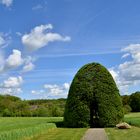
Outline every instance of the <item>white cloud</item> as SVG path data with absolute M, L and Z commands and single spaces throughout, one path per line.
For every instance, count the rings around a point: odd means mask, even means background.
M 64 89 L 65 89 L 69 90 L 70 86 L 70 84 L 68 83 L 64 83 L 63 85 Z
M 17 37 L 18 36 L 22 36 L 22 33 L 18 32 L 16 32 Z
M 26 56 L 28 57 L 24 58 L 24 65 L 22 69 L 22 72 L 27 72 L 32 71 L 35 67 L 36 66 L 32 63 L 37 59 L 30 56 Z
M 24 66 L 22 71 L 25 72 L 32 71 L 35 67 L 35 65 L 31 62 L 29 63 Z
M 23 64 L 24 61 L 22 57 L 21 56 L 21 52 L 18 50 L 13 50 L 13 53 L 10 55 L 9 56 L 6 60 L 5 67 L 8 68 L 15 68 Z
M 48 25 L 44 25 L 36 26 L 33 30 L 32 28 L 31 32 L 22 36 L 22 42 L 26 47 L 29 51 L 34 51 L 41 48 L 46 46 L 47 44 L 48 46 L 48 43 L 56 41 L 61 41 L 66 42 L 64 41 L 69 41 L 72 39 L 68 36 L 66 36 L 64 37 L 57 33 L 53 33 L 49 31 L 54 28 L 53 27 L 51 24 L 46 24 Z
M 39 4 L 37 5 L 36 5 L 31 9 L 34 10 L 38 10 L 43 8 L 43 5 Z
M 15 88 L 20 87 L 20 86 L 23 82 L 23 80 L 21 76 L 17 76 L 19 77 L 10 77 L 6 80 L 3 82 L 2 87 L 7 88 Z
M 23 92 L 21 88 L 0 88 L 0 94 L 7 95 L 7 94 L 10 95 L 15 95 L 19 94 Z
M 3 83 L 1 83 L 0 88 L 0 92 L 3 94 L 11 94 L 12 95 L 17 94 L 22 92 L 21 87 L 21 86 L 23 83 L 23 78 L 20 76 L 16 77 L 10 77 L 6 80 L 3 81 Z
M 49 84 L 45 84 L 43 89 L 41 90 L 39 90 L 35 91 L 37 90 L 33 90 L 30 92 L 34 95 L 36 95 L 40 98 L 66 98 L 67 96 L 70 85 L 69 83 L 64 83 L 63 85 Z
M 8 33 L 4 34 L 5 33 L 0 32 L 0 48 L 2 48 L 6 47 L 10 44 L 11 40 L 11 38 Z
M 24 72 L 27 72 L 33 70 L 35 67 L 36 66 L 32 63 L 36 60 L 30 56 L 27 56 L 23 58 L 21 52 L 21 51 L 15 49 L 12 51 L 12 55 L 11 53 L 7 58 L 7 59 L 4 58 L 4 54 L 0 51 L 0 72 L 3 73 L 8 71 L 12 69 L 15 69 L 21 66 L 23 66 L 22 70 L 20 71 Z
M 127 53 L 130 54 L 130 55 L 132 59 L 131 61 L 126 61 L 118 66 L 119 67 L 110 70 L 110 71 L 114 78 L 118 86 L 122 93 L 127 93 L 130 86 L 136 85 L 140 83 L 140 44 L 132 44 L 127 47 L 125 47 L 125 48 L 121 50 L 127 54 Z
M 124 54 L 122 57 L 122 58 L 126 58 L 131 55 L 128 53 Z
M 5 41 L 3 37 L 1 35 L 0 38 L 0 46 L 4 45 L 5 43 Z
M 6 6 L 6 7 L 10 7 L 12 5 L 13 1 L 14 0 L 0 0 L 0 3 Z

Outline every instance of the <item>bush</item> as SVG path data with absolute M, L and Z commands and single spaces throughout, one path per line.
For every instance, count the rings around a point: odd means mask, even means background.
M 133 93 L 130 97 L 130 105 L 132 109 L 133 112 L 140 112 L 140 92 L 135 92 L 137 93 Z
M 124 110 L 124 114 L 127 114 L 131 112 L 132 110 L 132 108 L 128 105 L 124 105 L 123 108 Z
M 87 126 L 96 127 L 115 126 L 123 117 L 123 109 L 120 95 L 117 87 L 111 75 L 106 68 L 101 65 L 97 63 L 92 63 L 84 66 L 80 69 L 74 78 L 71 85 L 69 92 L 68 97 L 65 108 L 64 119 L 64 125 L 68 127 L 83 127 Z

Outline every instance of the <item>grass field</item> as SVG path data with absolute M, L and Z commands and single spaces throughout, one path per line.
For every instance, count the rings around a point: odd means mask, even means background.
M 130 129 L 126 129 L 124 130 L 120 129 L 122 130 L 115 128 L 106 128 L 106 131 L 108 135 L 109 139 L 110 140 L 140 140 L 140 113 L 131 113 L 126 115 L 125 114 L 124 121 L 132 125 L 132 128 Z M 138 127 L 135 127 L 136 126 Z
M 87 129 L 85 128 L 72 128 L 74 129 L 70 128 L 54 128 L 53 130 L 45 132 L 40 135 L 37 136 L 30 139 L 27 140 L 80 140 L 83 135 Z
M 6 117 L 2 118 L 1 116 L 0 121 L 0 140 L 41 140 L 45 139 L 52 140 L 80 140 L 80 139 L 83 135 L 87 129 L 75 129 L 61 128 L 57 128 L 62 122 L 63 118 L 61 117 L 20 117 L 10 118 Z
M 140 113 L 132 113 L 125 115 L 124 121 L 132 125 L 140 127 Z
M 64 119 L 61 117 L 48 117 L 50 118 L 44 117 L 45 118 L 37 117 L 32 118 L 26 117 L 21 118 L 17 117 L 18 118 L 0 118 L 0 140 L 22 140 L 22 138 L 27 137 L 34 136 L 32 135 L 40 134 L 44 131 L 47 131 L 49 129 L 56 128 L 55 122 L 56 123 L 60 122 Z
M 6 117 L 2 118 L 1 116 L 0 121 L 0 140 L 80 140 L 82 136 L 83 136 L 87 129 L 88 128 L 81 128 L 75 129 L 67 128 L 57 128 L 58 125 L 58 127 L 61 125 L 63 118 L 61 117 L 20 117 L 10 118 Z M 140 113 L 132 113 L 125 115 L 124 121 L 130 123 L 133 127 L 130 129 L 124 130 L 120 130 L 116 128 L 106 128 L 106 131 L 109 137 L 109 140 L 139 140 L 140 138 Z

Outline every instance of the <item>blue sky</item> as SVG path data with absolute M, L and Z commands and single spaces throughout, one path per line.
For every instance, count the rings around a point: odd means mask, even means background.
M 67 97 L 69 86 L 78 69 L 86 63 L 94 62 L 98 62 L 104 65 L 110 71 L 116 82 L 121 94 L 129 94 L 138 90 L 139 90 L 140 78 L 140 8 L 139 10 L 140 0 L 119 0 L 115 1 L 109 0 L 44 0 L 26 0 L 22 1 L 16 0 L 0 0 L 0 76 L 0 90 L 1 94 L 9 94 L 18 96 L 24 99 L 49 98 L 56 98 Z

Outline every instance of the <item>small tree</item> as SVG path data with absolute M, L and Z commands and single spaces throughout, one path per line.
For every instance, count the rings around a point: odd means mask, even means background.
M 106 68 L 101 65 L 97 63 L 92 63 L 84 66 L 80 69 L 74 78 L 70 87 L 68 98 L 66 104 L 64 116 L 64 122 L 65 126 L 70 127 L 85 127 L 90 125 L 92 127 L 98 127 L 113 126 L 117 124 L 123 117 L 123 109 L 120 94 L 119 96 L 119 91 L 111 75 Z

